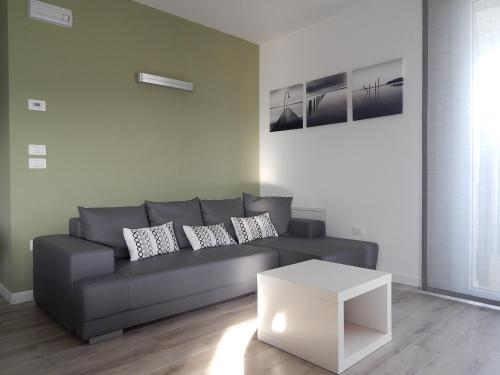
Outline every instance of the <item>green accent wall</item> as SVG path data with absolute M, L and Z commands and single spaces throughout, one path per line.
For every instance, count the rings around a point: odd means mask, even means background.
M 259 53 L 257 45 L 127 0 L 52 0 L 51 3 L 72 9 L 75 25 L 70 29 L 28 19 L 25 1 L 8 0 L 10 131 L 11 271 L 3 283 L 13 292 L 32 289 L 32 255 L 29 250 L 29 240 L 42 234 L 67 233 L 68 218 L 77 215 L 77 206 L 140 205 L 145 199 L 161 201 L 199 197 L 213 199 L 238 196 L 243 191 L 258 193 L 259 179 L 258 97 L 259 93 Z M 137 83 L 135 76 L 141 71 L 194 82 L 194 93 Z M 47 170 L 29 170 L 27 148 L 29 143 L 48 145 Z M 47 100 L 47 112 L 27 111 L 27 98 Z
M 9 142 L 9 92 L 8 49 L 7 0 L 0 0 L 0 283 L 6 284 L 10 267 L 10 241 L 11 229 L 10 206 L 10 165 Z

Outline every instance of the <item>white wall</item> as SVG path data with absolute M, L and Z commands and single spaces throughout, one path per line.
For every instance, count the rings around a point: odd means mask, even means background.
M 366 226 L 366 236 L 361 238 L 377 242 L 380 247 L 378 268 L 393 273 L 395 281 L 416 285 L 421 282 L 421 174 L 422 6 L 421 0 L 359 0 L 342 13 L 330 19 L 264 44 L 260 48 L 260 71 L 261 191 L 262 195 L 289 194 L 294 196 L 294 206 L 323 208 L 327 209 L 327 231 L 329 235 L 360 239 L 352 234 L 352 226 Z M 350 84 L 352 70 L 398 58 L 404 58 L 404 114 L 353 122 L 349 98 L 349 121 L 345 124 L 271 133 L 269 131 L 269 90 L 337 73 L 347 71 Z

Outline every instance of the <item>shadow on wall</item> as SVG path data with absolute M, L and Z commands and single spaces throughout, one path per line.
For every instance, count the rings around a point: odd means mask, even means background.
M 260 186 L 260 192 L 262 196 L 268 196 L 272 195 L 279 196 L 294 197 L 294 195 L 292 191 L 284 187 L 276 185 L 264 183 L 263 182 Z M 292 204 L 293 206 L 293 201 Z

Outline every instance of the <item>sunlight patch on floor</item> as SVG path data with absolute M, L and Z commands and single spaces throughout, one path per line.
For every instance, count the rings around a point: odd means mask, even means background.
M 215 375 L 243 375 L 245 368 L 245 355 L 246 349 L 256 330 L 257 326 L 257 319 L 252 319 L 233 326 L 226 331 L 218 344 L 216 352 L 210 364 L 208 374 Z

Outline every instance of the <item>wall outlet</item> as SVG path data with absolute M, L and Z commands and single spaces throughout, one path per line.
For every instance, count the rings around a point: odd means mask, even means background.
M 366 234 L 366 228 L 364 227 L 357 226 L 353 226 L 352 229 L 352 234 L 356 236 L 365 236 Z
M 30 240 L 29 243 L 29 247 L 31 253 L 33 250 L 33 240 Z

